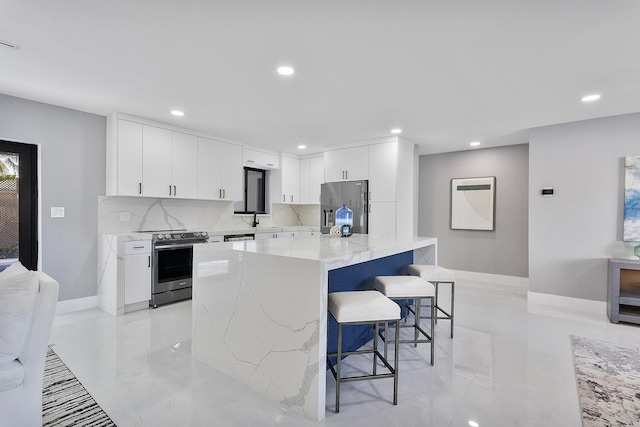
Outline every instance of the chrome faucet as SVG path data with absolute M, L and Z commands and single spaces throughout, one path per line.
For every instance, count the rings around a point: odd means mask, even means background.
M 257 211 L 254 211 L 254 215 L 252 227 L 257 227 L 258 223 L 259 225 L 259 220 L 257 218 Z

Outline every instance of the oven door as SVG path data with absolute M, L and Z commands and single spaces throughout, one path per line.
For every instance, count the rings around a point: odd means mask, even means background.
M 154 274 L 152 290 L 153 294 L 185 288 L 192 286 L 192 279 L 193 244 L 157 244 L 154 248 Z

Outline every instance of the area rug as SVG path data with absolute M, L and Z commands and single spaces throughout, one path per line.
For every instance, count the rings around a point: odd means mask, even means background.
M 640 348 L 622 347 L 611 343 L 572 336 L 572 342 L 574 361 L 583 426 L 587 427 L 630 426 L 640 426 Z
M 117 426 L 100 407 L 73 374 L 50 347 L 46 357 L 43 384 L 43 426 L 83 426 L 90 427 Z

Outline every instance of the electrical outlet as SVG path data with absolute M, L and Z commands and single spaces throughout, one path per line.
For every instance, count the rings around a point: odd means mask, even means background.
M 221 214 L 220 212 L 219 219 L 222 220 L 226 220 L 226 214 L 227 213 L 223 212 Z
M 65 208 L 63 207 L 51 207 L 51 218 L 64 218 L 65 216 Z

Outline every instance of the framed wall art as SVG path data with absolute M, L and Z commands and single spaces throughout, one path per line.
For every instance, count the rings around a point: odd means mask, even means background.
M 495 191 L 496 177 L 475 177 L 473 178 L 455 178 L 451 180 L 451 229 L 468 230 L 482 230 L 493 231 L 495 226 Z
M 625 179 L 624 202 L 623 240 L 629 242 L 635 242 L 640 241 L 640 156 L 629 156 L 625 158 Z

